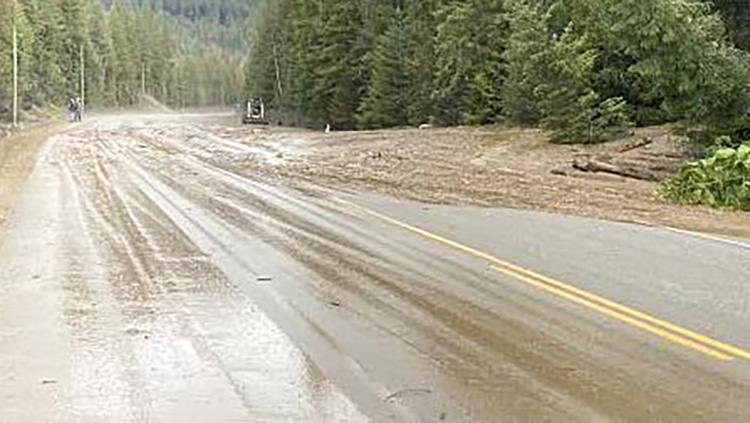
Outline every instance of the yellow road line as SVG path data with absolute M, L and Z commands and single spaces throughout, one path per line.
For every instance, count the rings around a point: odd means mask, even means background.
M 550 278 L 508 263 L 506 267 L 519 273 L 527 275 L 541 281 L 565 291 L 631 316 L 698 342 L 702 343 L 740 358 L 750 360 L 750 352 L 718 340 L 709 337 L 648 314 L 615 302 L 573 286 Z
M 546 284 L 523 275 L 501 267 L 492 265 L 492 269 L 527 283 L 543 290 L 547 291 L 601 313 L 630 324 L 679 344 L 693 349 L 718 359 L 725 360 L 732 360 L 732 357 L 719 351 L 696 342 L 692 341 L 681 336 L 675 335 L 670 332 L 622 313 L 615 311 L 596 303 L 572 294 L 563 290 Z
M 750 360 L 750 351 L 717 340 L 615 302 L 573 286 L 536 273 L 509 262 L 504 261 L 492 255 L 414 226 L 410 225 L 368 208 L 342 199 L 336 199 L 342 203 L 354 207 L 372 216 L 427 238 L 434 240 L 493 263 L 495 270 L 505 273 L 523 281 L 576 302 L 603 313 L 634 325 L 671 341 L 697 350 L 716 358 L 728 360 L 736 357 Z

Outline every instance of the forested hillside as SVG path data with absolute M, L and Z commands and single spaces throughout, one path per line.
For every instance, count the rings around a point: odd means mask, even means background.
M 750 69 L 745 49 L 750 49 L 750 7 L 735 0 L 655 0 L 647 2 L 632 0 L 67 0 L 1 0 L 0 5 L 0 116 L 8 116 L 12 86 L 12 22 L 18 27 L 21 106 L 59 104 L 80 92 L 81 53 L 85 72 L 87 102 L 90 106 L 127 107 L 137 102 L 143 92 L 175 107 L 234 103 L 250 95 L 264 97 L 279 121 L 306 126 L 332 125 L 336 128 L 376 128 L 433 123 L 441 125 L 501 123 L 543 126 L 560 142 L 598 142 L 622 135 L 634 126 L 678 121 L 697 139 L 747 133 Z
M 143 7 L 150 4 L 156 10 L 178 22 L 182 26 L 187 28 L 197 40 L 207 44 L 216 45 L 231 50 L 240 51 L 246 49 L 248 19 L 254 11 L 257 0 L 119 0 L 120 3 L 128 3 L 135 7 Z M 103 4 L 111 7 L 113 0 L 102 0 Z
M 280 119 L 293 124 L 321 126 L 328 122 L 337 128 L 381 128 L 432 122 L 442 125 L 501 123 L 543 126 L 557 142 L 601 142 L 627 133 L 633 126 L 676 122 L 695 139 L 706 140 L 718 135 L 741 137 L 747 132 L 750 101 L 750 62 L 746 53 L 737 47 L 749 48 L 749 12 L 745 2 L 685 0 L 367 0 L 265 0 L 257 13 L 249 47 L 248 92 L 266 98 Z
M 241 99 L 243 82 L 244 34 L 253 5 L 253 1 L 203 0 L 146 0 L 132 1 L 66 0 L 1 0 L 0 5 L 0 118 L 8 117 L 12 92 L 12 29 L 14 21 L 18 31 L 19 61 L 19 90 L 21 106 L 25 108 L 50 104 L 62 105 L 66 98 L 80 96 L 80 74 L 84 70 L 86 103 L 90 106 L 126 107 L 135 105 L 144 93 L 173 106 L 197 106 L 233 103 Z
M 747 51 L 750 50 L 750 3 L 744 0 L 714 0 L 714 4 L 724 20 L 728 25 L 730 29 L 730 34 L 733 41 L 741 48 Z

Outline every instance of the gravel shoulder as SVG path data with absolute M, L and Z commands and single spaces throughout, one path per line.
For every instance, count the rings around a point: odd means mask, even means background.
M 43 143 L 49 136 L 62 130 L 65 125 L 60 123 L 42 125 L 11 135 L 0 137 L 0 229 L 4 228 L 14 205 L 17 196 L 24 182 L 34 166 L 39 149 Z

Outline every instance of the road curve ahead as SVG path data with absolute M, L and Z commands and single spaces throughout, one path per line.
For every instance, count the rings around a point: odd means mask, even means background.
M 22 193 L 0 251 L 0 422 L 190 422 L 327 423 L 350 422 L 750 422 L 750 241 L 721 239 L 674 231 L 531 212 L 419 204 L 297 182 L 293 184 L 256 172 L 260 160 L 273 167 L 282 158 L 232 136 L 239 131 L 195 116 L 102 118 L 48 139 Z

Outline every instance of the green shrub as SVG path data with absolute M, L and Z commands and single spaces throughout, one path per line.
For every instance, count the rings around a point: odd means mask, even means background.
M 729 208 L 739 210 L 750 211 L 750 144 L 745 144 L 735 148 L 718 148 L 709 158 L 685 164 L 678 175 L 662 184 L 661 191 L 666 198 L 677 202 L 689 204 L 702 204 L 714 207 Z

